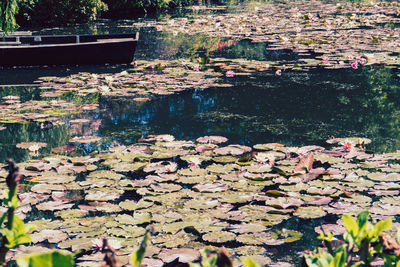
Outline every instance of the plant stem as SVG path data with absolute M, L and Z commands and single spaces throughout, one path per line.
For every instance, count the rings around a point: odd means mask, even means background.
M 364 262 L 364 265 L 362 266 L 369 267 L 371 266 L 368 258 L 369 248 L 369 243 L 367 239 L 368 238 L 364 238 L 361 242 L 360 255 L 360 260 Z

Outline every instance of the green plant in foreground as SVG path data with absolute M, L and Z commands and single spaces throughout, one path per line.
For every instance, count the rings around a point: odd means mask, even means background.
M 364 211 L 359 213 L 356 220 L 349 215 L 343 215 L 343 220 L 346 231 L 341 242 L 344 243 L 335 249 L 332 242 L 334 236 L 330 233 L 321 233 L 319 237 L 325 244 L 326 249 L 318 248 L 315 253 L 305 255 L 305 261 L 309 267 L 340 267 L 371 266 L 372 262 L 378 258 L 383 258 L 386 266 L 393 266 L 400 267 L 400 249 L 399 240 L 396 241 L 388 235 L 382 232 L 392 228 L 392 219 L 382 220 L 374 224 L 368 221 L 369 215 L 369 211 Z
M 29 225 L 25 225 L 23 221 L 15 215 L 15 209 L 19 207 L 19 202 L 17 196 L 17 191 L 18 183 L 21 177 L 16 166 L 14 162 L 8 159 L 9 167 L 9 173 L 6 178 L 6 182 L 8 189 L 3 192 L 3 196 L 2 203 L 8 207 L 7 211 L 0 217 L 0 265 L 4 263 L 6 259 L 6 255 L 9 249 L 13 248 L 21 244 L 30 243 L 31 239 L 29 234 L 33 229 Z
M 131 260 L 132 266 L 135 267 L 140 267 L 145 254 L 145 252 L 149 238 L 150 234 L 149 231 L 146 231 L 146 232 L 138 250 L 136 252 L 132 253 Z
M 207 249 L 205 249 L 201 250 L 201 259 L 200 263 L 189 263 L 190 267 L 231 267 L 234 265 L 233 264 L 226 250 L 227 249 L 221 248 L 219 252 L 214 252 Z M 243 262 L 243 266 L 246 267 L 259 267 L 259 265 L 249 258 L 245 258 Z
M 19 267 L 32 267 L 36 266 L 45 267 L 50 267 L 54 266 L 61 267 L 71 267 L 75 266 L 73 256 L 74 255 L 69 253 L 65 253 L 55 250 L 50 252 L 41 254 L 31 254 L 27 256 L 19 257 L 16 261 Z

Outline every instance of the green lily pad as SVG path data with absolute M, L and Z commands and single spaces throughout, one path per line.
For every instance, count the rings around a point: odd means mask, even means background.
M 126 214 L 118 215 L 115 220 L 122 224 L 138 225 L 139 224 L 147 223 L 151 221 L 151 215 L 148 213 L 134 213 L 134 215 L 132 216 Z
M 202 236 L 203 240 L 214 243 L 224 243 L 235 240 L 236 236 L 235 234 L 229 232 L 223 231 L 219 231 L 221 232 L 213 232 L 205 234 Z
M 313 219 L 323 217 L 326 215 L 326 212 L 319 207 L 314 207 L 310 206 L 308 207 L 299 207 L 294 214 L 296 216 L 306 219 Z
M 187 248 L 176 248 L 172 249 L 169 249 L 162 252 L 157 256 L 164 261 L 166 263 L 171 262 L 177 258 L 179 259 L 179 262 L 185 263 L 189 263 L 195 261 L 200 258 L 200 253 L 198 250 Z
M 31 234 L 31 238 L 33 243 L 37 243 L 46 240 L 51 243 L 58 243 L 63 241 L 67 239 L 68 238 L 68 234 L 60 230 L 42 230 L 42 231 Z
M 64 219 L 73 218 L 78 218 L 86 216 L 88 213 L 88 211 L 77 209 L 70 209 L 68 210 L 64 210 L 56 212 L 55 211 L 55 216 L 60 217 Z

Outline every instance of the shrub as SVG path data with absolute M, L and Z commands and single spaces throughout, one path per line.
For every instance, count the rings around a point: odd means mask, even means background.
M 0 3 L 0 31 L 2 31 L 6 33 L 6 34 L 12 31 L 16 28 L 16 24 L 15 15 L 17 13 L 18 9 L 18 0 L 2 0 Z
M 318 248 L 316 252 L 304 255 L 307 266 L 312 267 L 342 267 L 371 266 L 373 261 L 380 258 L 385 260 L 385 266 L 400 266 L 400 248 L 399 241 L 392 238 L 387 234 L 381 232 L 391 229 L 393 220 L 389 219 L 380 221 L 373 225 L 369 220 L 369 211 L 364 211 L 359 213 L 356 220 L 349 215 L 343 215 L 343 220 L 346 230 L 341 240 L 334 242 L 342 244 L 335 248 L 333 242 L 334 236 L 330 233 L 326 234 L 322 232 L 319 237 L 325 245 L 326 249 Z
M 98 18 L 101 12 L 107 10 L 107 5 L 101 0 L 65 0 L 61 1 L 57 0 L 28 0 L 20 3 L 20 10 L 17 16 L 17 20 L 20 25 L 33 24 L 40 25 L 49 24 L 47 25 L 63 24 L 77 22 L 86 22 Z

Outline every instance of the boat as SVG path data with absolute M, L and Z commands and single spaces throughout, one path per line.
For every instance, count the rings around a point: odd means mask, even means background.
M 63 35 L 47 36 L 23 35 L 19 36 L 13 35 L 0 38 L 0 67 L 27 66 L 41 66 L 64 65 L 114 64 L 132 63 L 139 36 L 136 32 L 135 34 L 80 35 Z

